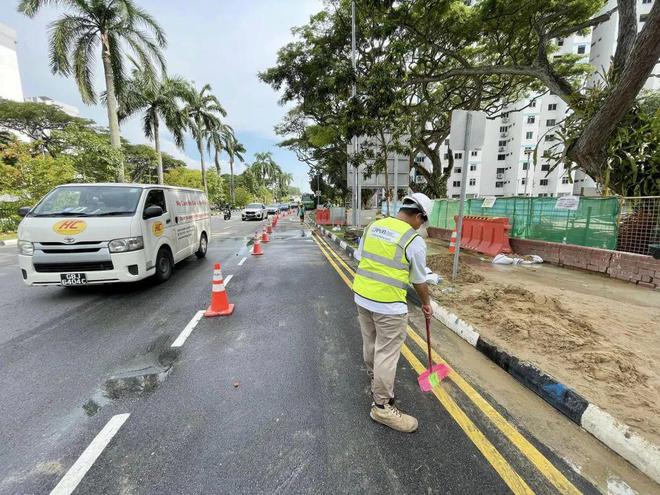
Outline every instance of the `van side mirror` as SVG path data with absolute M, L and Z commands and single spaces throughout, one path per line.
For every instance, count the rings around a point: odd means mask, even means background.
M 163 210 L 160 206 L 154 205 L 145 208 L 143 215 L 143 219 L 149 219 L 157 217 L 163 215 Z
M 28 215 L 32 208 L 30 207 L 20 207 L 18 210 L 18 214 L 20 217 L 24 217 Z

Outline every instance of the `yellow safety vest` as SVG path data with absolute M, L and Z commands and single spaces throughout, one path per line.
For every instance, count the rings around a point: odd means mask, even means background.
M 417 235 L 414 229 L 404 221 L 389 217 L 374 222 L 365 229 L 361 257 L 353 284 L 353 291 L 360 296 L 373 301 L 385 303 L 406 302 L 406 295 L 409 284 L 409 262 L 406 257 L 405 250 L 410 243 Z

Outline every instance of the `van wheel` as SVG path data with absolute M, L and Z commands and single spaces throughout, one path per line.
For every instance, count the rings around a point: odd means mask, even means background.
M 205 257 L 207 253 L 208 245 L 207 237 L 205 233 L 202 233 L 198 249 L 195 253 L 196 257 L 201 259 Z
M 165 247 L 161 247 L 157 254 L 155 266 L 156 270 L 154 277 L 157 283 L 162 283 L 166 281 L 171 277 L 173 269 L 173 263 L 171 255 L 169 251 Z

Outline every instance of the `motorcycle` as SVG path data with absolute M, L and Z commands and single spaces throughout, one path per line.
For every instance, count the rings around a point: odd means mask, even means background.
M 224 211 L 224 217 L 223 215 L 224 220 L 230 220 L 231 218 L 231 210 L 230 208 L 226 208 Z

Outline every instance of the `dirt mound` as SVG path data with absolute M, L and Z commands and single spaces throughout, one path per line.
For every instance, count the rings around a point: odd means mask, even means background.
M 441 275 L 446 279 L 450 280 L 453 266 L 453 254 L 436 254 L 427 257 L 427 265 L 432 271 Z M 483 276 L 478 273 L 471 267 L 462 261 L 459 262 L 459 269 L 458 282 L 467 283 L 476 283 L 483 280 Z

